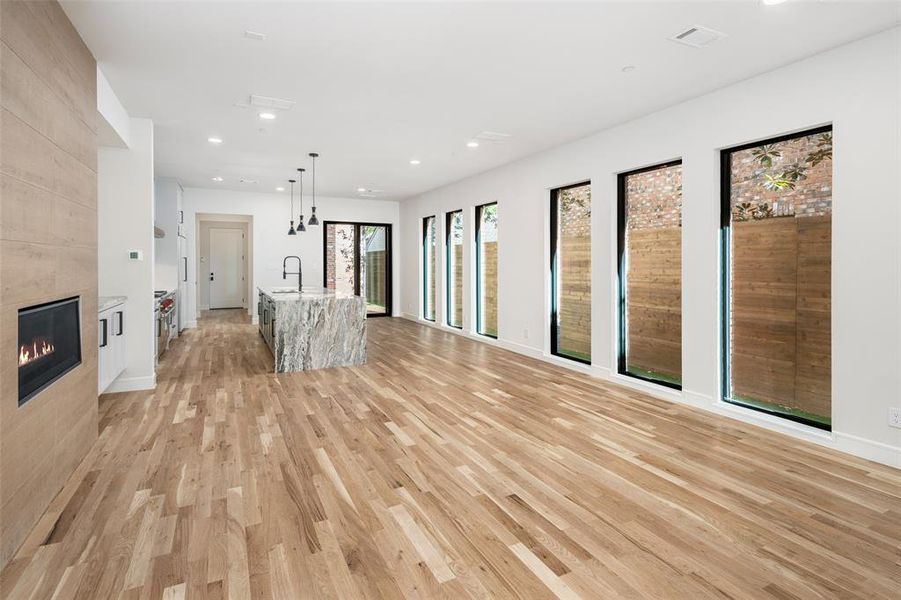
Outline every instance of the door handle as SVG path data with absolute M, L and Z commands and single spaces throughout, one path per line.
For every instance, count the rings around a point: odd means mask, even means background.
M 114 335 L 121 336 L 124 331 L 124 311 L 117 311 L 118 321 L 119 321 L 118 326 L 118 332 Z
M 102 325 L 102 340 L 99 346 L 101 348 L 106 347 L 108 343 L 108 320 L 105 318 L 100 321 Z
M 184 277 L 183 281 L 186 282 L 187 282 L 187 258 L 185 257 L 183 257 L 184 263 Z

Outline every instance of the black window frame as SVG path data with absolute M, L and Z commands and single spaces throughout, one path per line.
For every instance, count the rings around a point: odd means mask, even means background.
M 428 286 L 426 274 L 428 269 L 432 269 L 428 261 L 427 241 L 428 239 L 428 224 L 430 219 L 433 221 L 435 229 L 435 236 L 432 241 L 434 245 L 432 251 L 433 256 L 437 254 L 437 224 L 436 215 L 422 217 L 422 258 L 423 264 L 421 276 L 422 280 L 422 307 L 421 316 L 424 320 L 435 323 L 437 316 L 437 308 L 435 300 L 437 299 L 436 273 L 431 273 L 433 289 L 435 288 L 433 295 L 432 318 L 426 317 L 426 307 L 428 303 Z
M 386 263 L 386 309 L 384 313 L 366 313 L 367 318 L 393 317 L 393 235 L 391 223 L 345 221 L 343 220 L 329 220 L 322 222 L 323 270 L 323 287 L 327 289 L 328 281 L 328 240 L 326 230 L 329 225 L 349 225 L 354 226 L 354 258 L 355 264 L 360 265 L 360 228 L 364 226 L 386 227 L 386 248 L 387 252 Z M 361 291 L 360 274 L 360 268 L 354 268 L 354 294 L 359 296 Z
M 626 183 L 629 176 L 676 166 L 683 163 L 681 158 L 617 174 L 617 306 L 618 310 L 617 319 L 618 350 L 617 369 L 618 374 L 680 391 L 683 385 L 668 381 L 656 379 L 628 372 L 627 367 L 627 326 L 626 303 L 627 287 L 625 279 L 626 271 L 626 201 L 627 187 Z
M 832 414 L 828 425 L 796 415 L 768 409 L 764 407 L 741 402 L 730 398 L 731 378 L 731 310 L 731 218 L 732 214 L 731 199 L 731 158 L 734 153 L 766 145 L 833 131 L 833 125 L 829 124 L 720 149 L 720 378 L 720 400 L 726 403 L 770 415 L 825 431 L 832 431 Z
M 461 323 L 459 326 L 451 323 L 451 312 L 450 308 L 451 304 L 450 300 L 452 287 L 451 282 L 450 264 L 451 260 L 451 222 L 454 214 L 460 213 L 461 222 L 463 218 L 463 209 L 445 212 L 445 280 L 446 284 L 445 289 L 445 321 L 446 325 L 455 329 L 463 330 L 463 313 L 461 310 Z M 461 266 L 461 288 L 466 274 L 462 272 L 462 264 Z M 460 302 L 462 303 L 463 299 L 461 290 L 461 295 Z
M 563 354 L 559 352 L 557 340 L 558 334 L 558 299 L 556 294 L 558 277 L 557 268 L 558 228 L 559 194 L 567 190 L 591 185 L 591 180 L 581 182 L 556 188 L 550 190 L 550 283 L 551 287 L 550 294 L 550 350 L 552 355 L 586 365 L 591 365 L 591 357 L 587 360 L 567 354 Z M 589 304 L 593 307 L 593 297 Z
M 486 207 L 499 205 L 497 201 L 494 201 L 475 206 L 475 234 L 474 238 L 476 281 L 475 289 L 476 295 L 476 334 L 484 336 L 493 339 L 497 339 L 498 335 L 487 333 L 482 330 L 482 308 L 481 304 L 482 300 L 481 253 L 481 236 L 482 212 Z M 495 309 L 497 312 L 497 305 Z

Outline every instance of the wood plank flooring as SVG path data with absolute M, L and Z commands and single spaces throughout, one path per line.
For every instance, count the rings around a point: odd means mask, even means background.
M 100 439 L 0 578 L 0 597 L 76 599 L 311 598 L 899 598 L 901 587 L 901 472 L 661 400 L 431 328 L 396 319 L 369 320 L 370 362 L 359 367 L 274 376 L 266 348 L 244 314 L 216 311 L 180 339 L 163 359 L 157 391 L 103 396 Z

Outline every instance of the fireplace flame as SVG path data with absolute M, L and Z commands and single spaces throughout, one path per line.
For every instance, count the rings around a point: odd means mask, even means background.
M 35 361 L 56 351 L 54 345 L 43 339 L 38 340 L 34 340 L 31 346 L 25 345 L 20 346 L 18 358 L 18 366 L 20 367 Z

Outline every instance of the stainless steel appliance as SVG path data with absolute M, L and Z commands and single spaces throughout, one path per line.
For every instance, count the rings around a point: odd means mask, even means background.
M 155 316 L 156 328 L 156 354 L 158 359 L 168 348 L 169 341 L 172 336 L 173 327 L 176 328 L 175 335 L 177 335 L 177 325 L 175 325 L 176 305 L 174 292 L 164 291 L 154 291 L 156 301 Z

